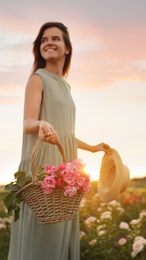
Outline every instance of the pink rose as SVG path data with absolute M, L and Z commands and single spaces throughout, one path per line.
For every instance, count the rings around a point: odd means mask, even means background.
M 56 186 L 61 187 L 63 187 L 64 183 L 62 179 L 63 178 L 58 178 L 56 181 Z
M 84 168 L 85 167 L 85 163 L 80 159 L 78 158 L 74 160 L 73 163 L 75 168 L 80 169 Z
M 76 181 L 76 176 L 75 175 L 70 173 L 67 173 L 63 175 L 63 180 L 69 185 L 75 185 Z
M 84 174 L 84 176 L 87 182 L 88 181 L 89 183 L 90 179 L 90 175 L 88 174 Z
M 127 222 L 121 222 L 119 226 L 120 229 L 123 229 L 128 230 L 129 228 L 129 226 Z
M 134 252 L 135 251 L 138 253 L 143 250 L 144 246 L 144 245 L 141 241 L 137 241 L 135 242 L 134 242 L 132 247 Z
M 133 258 L 137 256 L 136 255 L 139 253 L 136 251 L 132 251 L 131 255 Z
M 84 181 L 83 186 L 82 188 L 85 193 L 89 192 L 90 190 L 90 182 Z
M 65 190 L 64 195 L 67 196 L 72 197 L 76 195 L 77 191 L 76 187 L 72 186 L 65 186 L 64 188 Z
M 81 176 L 78 176 L 76 180 L 77 185 L 80 187 L 84 184 L 85 178 Z
M 144 244 L 145 246 L 146 244 L 146 239 L 144 237 L 140 236 L 137 236 L 134 238 L 134 242 L 138 241 Z
M 108 220 L 112 219 L 112 212 L 110 211 L 106 211 L 102 213 L 100 217 L 101 220 Z
M 123 245 L 128 241 L 124 238 L 121 238 L 122 239 L 119 239 L 118 243 L 119 245 Z
M 69 163 L 66 164 L 66 172 L 68 173 L 72 173 L 81 174 L 79 173 L 83 172 L 83 167 L 84 169 L 85 165 L 82 160 L 78 159 L 75 159 L 73 162 Z
M 96 245 L 97 239 L 92 239 L 94 240 L 89 241 L 89 245 L 93 246 L 95 243 Z
M 80 231 L 80 239 L 84 236 L 87 234 L 83 231 Z
M 107 232 L 105 230 L 101 230 L 98 232 L 98 236 L 102 236 Z
M 96 217 L 92 216 L 88 217 L 85 221 L 85 224 L 89 225 L 94 222 L 96 221 Z
M 57 167 L 49 165 L 46 165 L 46 173 L 49 174 L 54 174 L 54 173 L 57 169 Z
M 55 188 L 55 180 L 54 176 L 50 175 L 52 176 L 49 176 L 45 177 L 45 178 L 42 183 L 41 187 L 45 189 L 50 187 Z
M 53 193 L 52 192 L 55 187 L 63 188 L 61 187 L 63 187 L 65 191 L 64 192 L 65 196 L 67 196 L 71 197 L 75 195 L 76 195 L 78 189 L 78 192 L 85 192 L 83 193 L 89 192 L 90 188 L 90 179 L 89 175 L 86 174 L 84 170 L 85 165 L 82 160 L 78 159 L 76 159 L 72 162 L 68 163 L 59 163 L 58 167 L 50 165 L 46 165 L 46 176 L 43 181 L 41 187 L 46 191 L 43 191 L 47 194 Z M 63 186 L 66 185 L 65 187 Z
M 62 163 L 61 162 L 58 166 L 58 170 L 62 172 L 60 173 L 64 173 L 66 169 L 66 165 Z
M 75 172 L 75 168 L 73 164 L 74 163 L 67 163 L 66 166 L 66 173 L 69 174 L 69 173 L 74 174 Z

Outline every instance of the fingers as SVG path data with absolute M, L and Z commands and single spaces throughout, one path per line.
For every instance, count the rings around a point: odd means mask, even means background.
M 50 134 L 46 136 L 44 140 L 44 141 L 49 143 L 56 144 L 60 141 L 59 140 L 58 136 L 54 133 L 48 133 Z
M 103 149 L 104 152 L 108 154 L 110 154 L 110 146 L 108 144 L 104 143 L 102 143 Z
M 46 134 L 47 136 L 56 135 L 57 134 L 56 129 L 55 131 L 53 127 L 51 127 L 50 126 L 49 130 L 49 132 L 47 128 Z M 47 133 L 47 131 L 48 131 L 48 132 Z
M 44 141 L 49 143 L 56 144 L 59 142 L 59 138 L 57 134 L 56 130 L 54 130 L 53 126 L 49 124 L 49 123 L 45 121 L 41 121 L 40 123 L 39 130 L 39 137 L 43 137 L 43 139 Z
M 48 136 L 55 132 L 55 131 L 52 125 L 51 126 L 48 122 L 44 121 L 40 121 L 39 130 L 39 136 L 41 137 Z
M 49 131 L 45 138 L 45 142 L 48 142 L 53 144 L 57 144 L 59 142 L 59 138 L 56 131 L 55 130 L 53 131 Z

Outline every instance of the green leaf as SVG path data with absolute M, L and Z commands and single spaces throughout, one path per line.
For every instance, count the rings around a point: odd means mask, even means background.
M 17 221 L 18 218 L 19 220 L 20 208 L 18 205 L 14 210 L 14 222 Z
M 17 197 L 17 192 L 23 187 L 27 184 L 31 182 L 32 179 L 30 174 L 26 172 L 19 171 L 15 173 L 14 176 L 16 180 L 16 181 L 10 183 L 5 186 L 5 190 L 9 191 L 9 193 L 5 196 L 4 200 L 4 204 L 8 210 L 8 214 L 10 214 L 13 210 L 14 214 L 14 221 L 16 221 L 19 217 L 20 208 L 19 205 L 21 201 L 21 199 Z
M 39 173 L 43 171 L 45 167 L 43 166 L 39 166 L 37 170 L 38 174 Z
M 12 182 L 10 183 L 5 186 L 5 190 L 12 191 L 16 191 L 16 193 L 19 189 L 18 185 L 14 182 Z
M 25 172 L 19 172 L 15 173 L 15 175 L 17 179 L 17 183 L 20 188 L 24 186 L 28 183 L 31 182 L 31 175 L 29 173 Z
M 20 171 L 18 171 L 14 173 L 15 180 L 16 178 L 17 180 L 20 176 L 25 174 L 27 172 Z
M 37 177 L 39 180 L 43 180 L 44 179 L 46 174 L 43 172 L 39 172 L 38 174 L 37 172 Z
M 8 212 L 14 202 L 17 196 L 15 192 L 10 192 L 12 193 L 8 193 L 5 198 L 4 201 L 4 203 L 8 210 Z
M 14 210 L 16 209 L 17 205 L 18 204 L 14 203 L 11 205 L 10 206 L 8 210 L 8 214 L 9 214 Z

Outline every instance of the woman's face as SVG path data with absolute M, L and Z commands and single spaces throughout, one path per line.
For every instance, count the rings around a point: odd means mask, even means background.
M 65 59 L 66 54 L 70 53 L 69 52 L 69 51 L 66 47 L 63 38 L 63 33 L 60 29 L 56 27 L 51 27 L 53 28 L 49 28 L 44 31 L 41 41 L 40 50 L 40 52 L 44 60 L 47 62 L 55 61 L 60 60 L 64 61 Z

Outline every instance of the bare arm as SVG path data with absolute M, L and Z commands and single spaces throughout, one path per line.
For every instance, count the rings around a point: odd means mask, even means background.
M 42 137 L 42 136 L 46 137 L 45 140 L 47 142 L 56 143 L 58 142 L 58 138 L 57 134 L 52 125 L 49 124 L 49 122 L 43 120 L 39 120 L 39 116 L 40 112 L 42 99 L 43 89 L 43 85 L 42 80 L 39 75 L 35 75 L 31 76 L 27 84 L 25 94 L 24 110 L 24 114 L 23 129 L 26 134 L 38 135 Z
M 43 90 L 43 87 L 41 78 L 37 75 L 32 75 L 34 76 L 31 76 L 27 84 L 25 92 L 24 114 L 24 118 L 23 127 L 25 133 L 30 134 L 34 134 L 34 135 L 38 134 L 40 121 L 38 120 L 39 116 L 41 103 Z
M 77 143 L 77 147 L 80 149 L 92 152 L 92 153 L 102 151 L 108 153 L 110 153 L 110 147 L 109 145 L 105 143 L 101 143 L 96 145 L 90 145 L 76 138 Z

